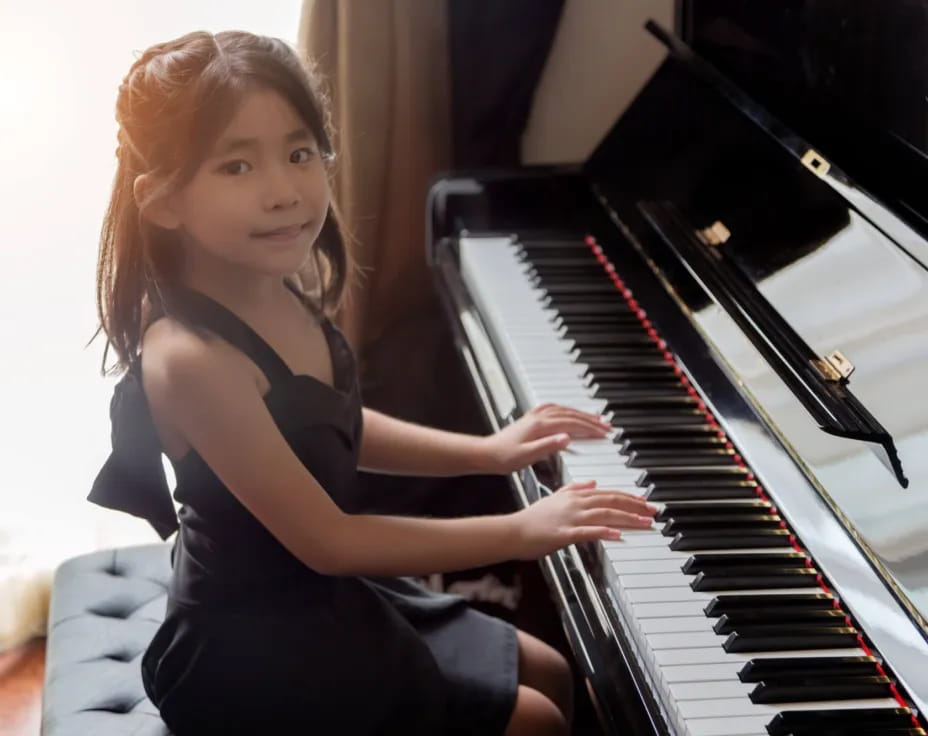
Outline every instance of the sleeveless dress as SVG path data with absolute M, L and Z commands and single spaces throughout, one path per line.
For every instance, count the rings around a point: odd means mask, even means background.
M 178 529 L 172 555 L 173 572 L 165 617 L 142 659 L 142 678 L 146 692 L 176 736 L 211 734 L 502 734 L 513 709 L 517 688 L 517 640 L 512 625 L 469 608 L 461 597 L 427 591 L 412 579 L 328 576 L 316 573 L 287 551 L 229 491 L 193 449 L 173 463 L 176 479 L 175 497 L 181 506 L 176 518 L 161 464 L 161 449 L 141 386 L 140 360 L 117 383 L 111 408 L 113 451 L 94 483 L 89 500 L 147 518 L 164 537 Z M 330 350 L 335 387 L 306 375 L 294 375 L 268 344 L 232 312 L 202 293 L 175 287 L 170 303 L 188 322 L 214 333 L 245 353 L 265 375 L 271 387 L 264 398 L 269 412 L 294 453 L 346 513 L 362 513 L 366 500 L 357 497 L 356 477 L 362 422 L 360 394 L 353 354 L 341 331 L 295 290 L 321 323 Z

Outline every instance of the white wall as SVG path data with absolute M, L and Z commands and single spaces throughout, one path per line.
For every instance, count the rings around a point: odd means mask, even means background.
M 635 96 L 663 58 L 663 46 L 643 29 L 643 24 L 650 18 L 672 31 L 674 0 L 567 0 L 546 66 L 541 77 L 523 141 L 523 158 L 526 163 L 558 163 L 584 160 Z
M 95 328 L 94 279 L 99 228 L 115 170 L 115 102 L 118 85 L 138 52 L 150 45 L 195 30 L 243 29 L 282 37 L 292 43 L 297 37 L 301 0 L 0 0 L 0 343 L 0 574 L 5 546 L 15 520 L 26 522 L 37 545 L 86 544 L 111 521 L 131 538 L 155 538 L 144 523 L 121 524 L 122 514 L 95 512 L 85 498 L 94 477 L 109 451 L 108 405 L 113 383 L 99 376 L 103 344 L 98 340 L 84 348 Z

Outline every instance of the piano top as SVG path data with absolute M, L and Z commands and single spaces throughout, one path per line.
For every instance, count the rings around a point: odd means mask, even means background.
M 638 245 L 671 282 L 675 297 L 726 363 L 730 372 L 884 576 L 925 633 L 928 629 L 928 420 L 928 242 L 831 163 L 675 38 L 650 23 L 649 30 L 668 46 L 668 58 L 583 167 L 603 202 L 637 237 Z M 855 368 L 847 381 L 818 381 L 834 394 L 848 394 L 890 439 L 902 468 L 894 466 L 878 443 L 836 436 L 821 429 L 821 416 L 808 409 L 818 398 L 801 400 L 783 376 L 809 366 L 789 359 L 805 350 L 820 359 L 838 350 Z M 763 350 L 744 331 L 759 316 L 770 319 L 759 328 Z M 770 358 L 785 360 L 778 373 Z

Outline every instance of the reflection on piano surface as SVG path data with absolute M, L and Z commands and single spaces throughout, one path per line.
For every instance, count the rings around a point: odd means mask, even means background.
M 924 707 L 928 704 L 927 567 L 928 414 L 921 382 L 928 373 L 928 263 L 918 258 L 927 251 L 902 247 L 848 201 L 849 182 L 836 165 L 825 162 L 674 39 L 656 29 L 671 51 L 652 80 L 583 167 L 528 169 L 443 178 L 430 193 L 431 259 L 459 345 L 489 422 L 498 427 L 535 405 L 552 400 L 603 414 L 614 426 L 608 439 L 573 442 L 554 468 L 538 467 L 513 476 L 513 486 L 524 505 L 569 480 L 596 480 L 601 487 L 638 488 L 662 508 L 652 530 L 625 531 L 622 540 L 563 550 L 542 562 L 570 641 L 609 733 L 741 736 L 772 734 L 786 736 L 925 734 Z M 825 360 L 836 348 L 857 370 L 848 378 L 845 364 Z

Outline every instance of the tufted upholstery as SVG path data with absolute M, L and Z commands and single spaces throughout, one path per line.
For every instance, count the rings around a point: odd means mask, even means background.
M 169 736 L 169 732 L 143 691 L 140 669 L 141 656 L 165 614 L 166 590 L 170 572 L 170 544 L 157 544 L 96 552 L 68 560 L 55 573 L 50 607 L 41 736 Z

